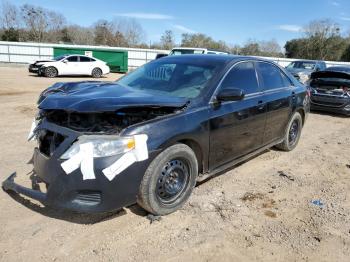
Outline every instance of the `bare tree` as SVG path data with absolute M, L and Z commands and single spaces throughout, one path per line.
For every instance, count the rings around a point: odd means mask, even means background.
M 60 39 L 64 42 L 67 42 L 75 44 L 93 45 L 94 43 L 94 30 L 91 28 L 82 27 L 78 25 L 71 25 L 66 27 L 61 30 L 62 39 Z
M 260 44 L 260 49 L 262 52 L 272 54 L 272 55 L 275 54 L 281 53 L 282 51 L 281 47 L 275 39 L 271 39 L 273 40 L 266 41 L 262 41 L 258 44 Z
M 124 20 L 120 32 L 123 32 L 125 38 L 127 42 L 130 47 L 136 46 L 142 42 L 145 38 L 145 33 L 141 25 L 134 19 L 127 19 L 129 20 Z
M 94 32 L 95 38 L 94 40 L 95 44 L 100 45 L 113 45 L 114 41 L 114 25 L 110 22 L 106 20 L 98 20 L 94 25 Z
M 18 8 L 14 5 L 8 2 L 2 2 L 0 16 L 0 21 L 1 31 L 0 29 L 1 36 L 1 40 L 6 41 L 19 41 L 20 39 L 20 35 L 19 31 L 20 25 L 20 21 L 19 12 Z
M 63 30 L 66 26 L 66 19 L 62 14 L 55 12 L 51 11 L 47 11 L 47 16 L 48 22 L 47 33 L 45 36 L 45 41 L 52 42 L 58 42 L 62 40 L 63 36 Z
M 334 41 L 339 40 L 340 36 L 340 30 L 339 25 L 331 20 L 327 19 L 322 20 L 318 20 L 312 21 L 304 27 L 304 32 L 308 41 L 305 47 L 307 52 L 307 56 L 311 59 L 325 59 L 330 56 L 330 52 L 336 51 L 330 48 L 330 47 L 335 44 Z
M 133 47 L 137 47 L 145 40 L 146 36 L 146 35 L 140 23 L 139 23 L 134 19 L 115 19 L 112 21 L 115 38 L 115 45 L 120 46 Z
M 0 19 L 1 27 L 6 30 L 11 28 L 16 29 L 18 29 L 20 26 L 20 21 L 19 12 L 18 8 L 14 5 L 8 2 L 2 2 L 1 9 L 1 15 Z
M 26 4 L 21 7 L 22 20 L 23 19 L 26 29 L 28 32 L 28 40 L 33 41 L 42 42 L 44 39 L 44 35 L 48 27 L 49 23 L 49 22 L 46 10 L 40 7 L 35 6 Z
M 169 50 L 173 48 L 175 44 L 175 38 L 173 32 L 174 31 L 168 30 L 167 29 L 161 37 L 160 41 L 160 45 L 162 49 Z

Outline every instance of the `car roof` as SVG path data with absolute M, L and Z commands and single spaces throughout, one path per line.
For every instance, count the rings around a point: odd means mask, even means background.
M 219 63 L 228 64 L 237 61 L 244 61 L 248 60 L 252 61 L 272 62 L 273 64 L 273 61 L 259 58 L 255 57 L 245 56 L 234 55 L 206 54 L 187 54 L 183 55 L 178 55 L 163 57 L 161 61 L 170 61 L 168 62 L 177 61 L 190 61 L 188 62 L 195 61 L 200 61 L 206 63 Z
M 206 48 L 202 48 L 190 47 L 175 47 L 171 49 L 174 50 L 208 50 Z

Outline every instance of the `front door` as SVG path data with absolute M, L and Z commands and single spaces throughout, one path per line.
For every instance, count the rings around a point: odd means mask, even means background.
M 259 87 L 255 67 L 255 62 L 250 62 L 244 61 L 235 65 L 225 77 L 218 90 L 230 88 L 238 88 L 244 90 L 245 96 L 241 101 L 229 101 L 214 105 L 210 110 L 210 118 L 209 122 L 210 128 L 210 141 L 209 168 L 212 170 L 241 156 L 253 151 L 262 146 L 265 125 L 266 111 L 266 104 L 262 97 L 262 91 Z
M 65 59 L 61 66 L 61 74 L 64 75 L 77 75 L 81 74 L 80 72 L 79 65 L 79 61 L 78 56 L 69 56 L 69 57 Z

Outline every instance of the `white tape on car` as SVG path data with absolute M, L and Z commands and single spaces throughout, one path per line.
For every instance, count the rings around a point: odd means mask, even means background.
M 31 128 L 27 138 L 28 141 L 34 140 L 35 138 L 34 131 L 37 125 L 37 123 L 35 119 L 33 119 L 31 126 Z
M 135 162 L 136 162 L 136 158 L 134 154 L 131 152 L 127 152 L 120 158 L 110 166 L 106 168 L 102 171 L 107 178 L 108 180 L 112 181 L 116 175 L 117 175 L 120 173 Z
M 106 168 L 102 171 L 105 176 L 111 181 L 112 180 L 119 174 L 131 165 L 136 162 L 141 161 L 148 159 L 148 151 L 147 142 L 148 136 L 143 134 L 141 135 L 136 135 L 134 136 L 135 142 L 135 148 L 132 150 L 126 153 L 120 158 L 110 166 Z
M 80 145 L 80 151 L 82 155 L 82 160 L 80 166 L 81 171 L 83 175 L 83 180 L 91 179 L 95 179 L 94 169 L 93 164 L 93 147 L 92 143 L 85 143 Z
M 147 135 L 142 134 L 142 135 L 134 135 L 135 146 L 132 150 L 126 153 L 110 166 L 102 170 L 103 174 L 111 181 L 119 174 L 131 165 L 136 162 L 141 161 L 148 159 Z M 92 179 L 96 178 L 94 173 L 93 160 L 93 143 L 84 143 L 79 145 L 79 152 L 61 164 L 62 167 L 66 174 L 70 174 L 71 173 L 80 167 L 83 176 L 83 180 Z
M 75 155 L 61 164 L 61 166 L 66 173 L 67 174 L 69 174 L 80 167 L 83 176 L 83 180 L 94 179 L 95 179 L 94 169 L 93 164 L 93 144 L 91 143 L 83 143 L 85 144 L 81 144 L 79 148 L 79 152 Z
M 73 173 L 72 172 L 80 167 L 80 163 L 82 162 L 82 156 L 79 152 L 61 164 L 61 166 L 66 173 L 67 174 Z

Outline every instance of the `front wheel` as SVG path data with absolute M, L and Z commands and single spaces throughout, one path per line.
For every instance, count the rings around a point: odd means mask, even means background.
M 150 164 L 146 171 L 140 186 L 137 203 L 146 210 L 155 215 L 165 215 L 176 211 L 184 204 L 189 197 L 195 185 L 198 172 L 198 165 L 196 157 L 191 148 L 183 144 L 177 144 L 168 148 L 158 155 Z
M 48 67 L 47 67 L 44 72 L 44 74 L 46 77 L 53 78 L 57 76 L 58 74 L 58 72 L 56 68 L 52 66 Z
M 284 151 L 290 151 L 294 149 L 297 145 L 299 141 L 302 129 L 303 121 L 302 123 L 302 118 L 299 112 L 295 112 L 292 117 L 287 127 L 283 142 L 275 146 L 278 148 Z

